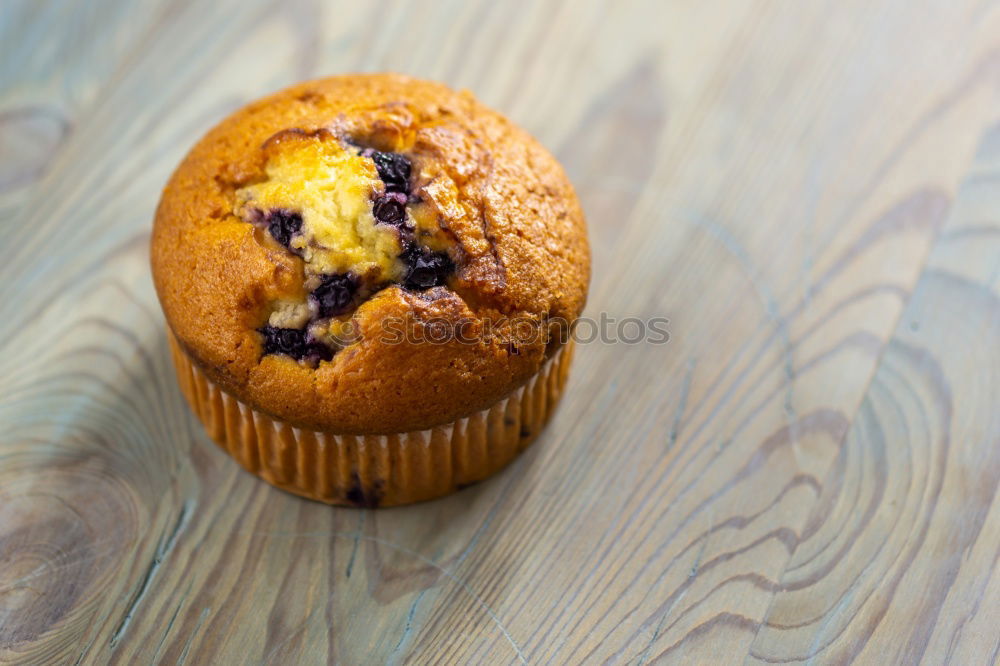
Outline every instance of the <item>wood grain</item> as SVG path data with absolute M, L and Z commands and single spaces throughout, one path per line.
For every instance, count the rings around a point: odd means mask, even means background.
M 1000 7 L 980 2 L 716 0 L 707 2 L 288 2 L 4 3 L 0 8 L 0 573 L 0 663 L 997 663 L 1000 659 L 1000 160 Z M 588 316 L 671 318 L 669 345 L 581 344 L 564 403 L 540 441 L 499 477 L 437 502 L 383 511 L 333 509 L 284 494 L 245 474 L 207 439 L 179 396 L 147 267 L 149 225 L 160 188 L 187 148 L 212 123 L 251 98 L 299 79 L 336 72 L 398 70 L 468 88 L 537 135 L 564 162 L 588 213 L 596 263 Z

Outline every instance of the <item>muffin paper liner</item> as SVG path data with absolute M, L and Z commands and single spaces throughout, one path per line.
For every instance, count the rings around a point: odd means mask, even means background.
M 169 334 L 170 347 L 182 392 L 212 438 L 247 470 L 283 490 L 327 503 L 354 506 L 388 506 L 406 504 L 436 498 L 491 476 L 510 462 L 537 437 L 557 404 L 566 381 L 573 353 L 573 340 L 569 341 L 525 384 L 489 408 L 453 422 L 424 430 L 380 435 L 348 435 L 295 427 L 253 408 L 221 390 L 203 374 Z

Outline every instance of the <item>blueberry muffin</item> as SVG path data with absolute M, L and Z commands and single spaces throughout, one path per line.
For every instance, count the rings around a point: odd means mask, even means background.
M 589 276 L 589 252 L 584 219 L 574 191 L 556 160 L 530 136 L 465 92 L 418 79 L 386 74 L 341 76 L 299 84 L 243 107 L 214 128 L 192 149 L 168 182 L 156 213 L 151 246 L 152 269 L 182 390 L 213 438 L 248 470 L 283 489 L 329 503 L 367 506 L 404 504 L 439 496 L 494 474 L 536 437 L 561 395 L 572 353 L 570 329 L 584 306 Z

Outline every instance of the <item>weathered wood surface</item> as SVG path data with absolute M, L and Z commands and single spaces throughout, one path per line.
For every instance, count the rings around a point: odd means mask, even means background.
M 48 3 L 0 3 L 0 655 L 1 663 L 787 663 L 996 663 L 1000 655 L 1000 115 L 1000 7 L 991 2 L 902 0 L 647 2 L 154 2 Z M 466 87 L 532 131 L 564 161 L 588 212 L 596 260 L 588 315 L 670 317 L 669 345 L 582 345 L 564 404 L 540 442 L 499 477 L 441 501 L 386 511 L 335 510 L 275 491 L 245 474 L 209 442 L 183 404 L 173 378 L 147 266 L 149 225 L 161 185 L 193 140 L 214 121 L 247 100 L 300 78 L 358 70 L 399 70 Z

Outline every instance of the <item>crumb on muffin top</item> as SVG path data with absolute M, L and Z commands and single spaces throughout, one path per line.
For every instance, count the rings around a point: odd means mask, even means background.
M 573 190 L 556 161 L 528 135 L 470 97 L 437 84 L 395 75 L 356 75 L 306 82 L 246 106 L 213 129 L 193 148 L 166 186 L 157 212 L 152 243 L 153 278 L 171 330 L 182 347 L 216 384 L 257 408 L 299 426 L 343 432 L 392 433 L 447 423 L 495 403 L 533 375 L 560 345 L 583 306 L 589 274 L 589 255 L 583 218 Z M 447 334 L 434 338 L 435 326 Z

